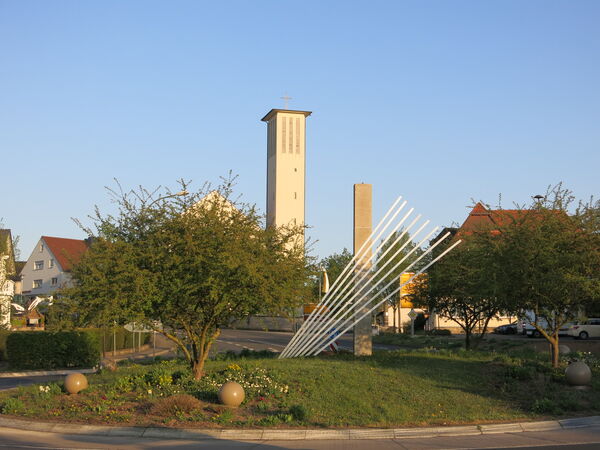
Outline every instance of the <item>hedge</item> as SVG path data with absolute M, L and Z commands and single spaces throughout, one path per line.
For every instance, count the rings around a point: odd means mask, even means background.
M 0 330 L 0 361 L 6 360 L 6 341 L 11 332 L 7 330 Z
M 42 369 L 87 368 L 98 365 L 100 358 L 100 343 L 96 333 L 88 331 L 52 332 L 38 331 L 36 332 L 15 332 L 10 334 L 6 341 L 6 353 L 10 366 L 17 369 Z

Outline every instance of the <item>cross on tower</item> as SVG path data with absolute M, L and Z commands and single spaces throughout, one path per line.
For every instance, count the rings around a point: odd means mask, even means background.
M 287 92 L 283 97 L 279 97 L 284 100 L 284 109 L 288 110 L 288 103 L 292 98 L 287 95 Z

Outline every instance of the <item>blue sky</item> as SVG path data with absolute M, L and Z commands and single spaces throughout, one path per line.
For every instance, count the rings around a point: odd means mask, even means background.
M 178 178 L 191 179 L 198 188 L 204 181 L 216 181 L 230 170 L 239 175 L 238 192 L 265 211 L 266 125 L 259 120 L 269 109 L 283 107 L 282 95 L 293 97 L 289 108 L 313 111 L 307 127 L 307 219 L 318 257 L 352 246 L 352 184 L 362 182 L 373 183 L 375 220 L 400 195 L 432 222 L 443 226 L 463 221 L 474 198 L 497 206 L 500 192 L 504 208 L 523 202 L 561 180 L 581 199 L 600 192 L 600 2 L 594 1 L 260 1 L 15 1 L 0 0 L 0 157 L 4 187 L 0 196 L 0 218 L 20 237 L 22 258 L 27 258 L 40 235 L 84 238 L 70 217 L 85 218 L 97 203 L 104 212 L 112 208 L 104 189 L 116 176 L 125 187 L 173 185 Z

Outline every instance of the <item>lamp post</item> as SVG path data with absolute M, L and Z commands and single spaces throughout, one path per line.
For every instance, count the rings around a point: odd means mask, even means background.
M 185 189 L 182 190 L 176 193 L 163 196 L 158 198 L 153 201 L 148 205 L 144 208 L 148 208 L 160 201 L 169 198 L 184 196 L 188 195 L 190 193 Z

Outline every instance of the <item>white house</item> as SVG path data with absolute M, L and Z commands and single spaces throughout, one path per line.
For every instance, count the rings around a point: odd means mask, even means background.
M 71 279 L 70 272 L 72 265 L 78 261 L 89 246 L 85 240 L 80 240 L 54 237 L 42 236 L 36 245 L 21 271 L 22 295 L 30 299 L 49 296 L 56 290 L 61 287 L 67 286 Z

